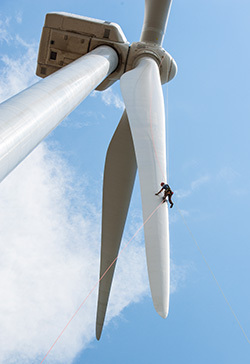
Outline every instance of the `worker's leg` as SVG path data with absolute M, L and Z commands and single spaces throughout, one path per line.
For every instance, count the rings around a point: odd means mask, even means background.
M 172 201 L 171 196 L 172 198 L 172 194 L 170 192 L 168 195 L 168 199 L 170 204 L 170 208 L 172 208 L 174 204 Z

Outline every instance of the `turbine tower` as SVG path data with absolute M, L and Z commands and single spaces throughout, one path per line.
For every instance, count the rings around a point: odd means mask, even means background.
M 177 71 L 176 63 L 170 55 L 161 47 L 166 28 L 172 0 L 145 0 L 145 16 L 140 41 L 130 45 L 118 24 L 66 13 L 47 13 L 41 38 L 38 58 L 37 75 L 43 78 L 39 82 L 6 101 L 0 105 L 0 181 L 2 181 L 60 122 L 95 89 L 100 91 L 104 90 L 120 79 L 121 90 L 126 108 L 110 143 L 106 156 L 103 185 L 102 224 L 100 275 L 96 328 L 96 338 L 100 339 L 106 313 L 115 266 L 129 206 L 137 168 L 140 182 L 143 218 L 147 223 L 144 228 L 144 232 L 149 280 L 154 307 L 162 318 L 167 317 L 169 305 L 169 229 L 167 204 L 162 204 L 159 208 L 160 200 L 153 194 L 157 191 L 161 181 L 167 182 L 166 167 L 165 117 L 163 93 L 161 85 L 173 79 Z

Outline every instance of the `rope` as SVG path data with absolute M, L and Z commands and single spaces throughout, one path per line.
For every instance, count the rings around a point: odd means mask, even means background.
M 192 232 L 189 227 L 181 211 L 176 203 L 175 204 L 175 205 L 187 229 L 199 252 L 209 271 L 218 288 L 231 312 L 233 315 L 239 327 L 248 343 L 250 344 L 250 341 L 240 322 L 231 305 L 225 295 L 222 289 L 211 268 L 202 251 Z
M 210 273 L 218 288 L 235 319 L 239 327 L 248 343 L 250 344 L 250 341 L 239 320 L 232 307 L 224 293 L 221 286 L 220 285 L 202 251 L 187 223 L 177 204 L 175 202 L 175 205 L 188 231 L 198 250 Z M 168 107 L 168 83 L 167 85 L 166 96 L 167 100 L 166 111 L 166 124 L 167 144 L 167 148 L 166 152 L 167 160 L 167 177 L 169 182 L 169 128 Z M 159 166 L 159 164 L 156 148 L 154 146 L 155 155 L 156 153 L 156 159 Z M 154 144 L 153 133 L 151 136 L 153 140 L 153 144 Z
M 61 332 L 40 363 L 40 364 L 44 363 L 44 362 L 52 350 L 63 334 L 67 328 L 83 306 L 99 284 L 101 280 L 102 280 L 113 265 L 114 265 L 118 258 L 128 246 L 130 243 L 154 214 L 159 208 L 162 204 L 163 200 L 153 211 L 139 228 L 128 242 L 119 253 L 117 256 L 103 274 L 90 291 L 89 293 L 82 302 L 71 318 Z M 150 127 L 151 135 L 153 146 L 154 151 L 157 162 L 162 174 L 163 180 L 165 180 L 165 174 L 163 170 L 159 161 L 154 139 L 153 135 L 152 122 L 152 100 L 151 98 L 150 109 Z M 167 164 L 169 167 L 169 153 L 167 148 Z M 166 116 L 167 124 L 167 134 L 168 132 L 168 105 L 167 108 L 167 118 Z M 168 97 L 168 92 L 167 94 L 167 99 Z M 168 99 L 167 101 L 167 106 L 168 104 Z
M 169 169 L 170 171 L 169 162 L 169 118 L 168 101 L 169 103 L 168 97 L 169 99 L 168 90 L 168 84 L 167 82 L 166 89 L 166 140 L 166 149 L 167 169 L 167 181 L 170 185 L 170 174 Z
M 166 161 L 167 167 L 166 165 L 167 171 L 167 176 L 162 167 L 161 163 L 160 163 L 156 147 L 156 144 L 154 139 L 152 121 L 153 121 L 152 112 L 152 97 L 151 97 L 149 109 L 150 119 L 150 133 L 154 152 L 156 160 L 157 163 L 160 171 L 161 171 L 162 179 L 164 182 L 169 183 L 169 127 L 168 106 L 168 85 L 167 83 L 166 103 L 165 118 L 166 132 L 167 136 L 166 147 Z M 153 90 L 154 81 L 152 78 L 151 82 L 152 82 L 150 89 Z M 159 69 L 161 65 L 165 56 L 164 57 L 161 61 L 159 67 Z
M 153 127 L 152 122 L 153 124 L 152 107 L 152 98 L 151 96 L 149 109 L 150 123 L 150 134 L 152 142 L 154 152 L 157 164 L 158 164 L 159 169 L 161 172 L 162 176 L 162 180 L 165 181 L 166 179 L 166 175 L 163 169 L 159 160 L 155 142 L 153 132 Z M 150 88 L 152 90 L 153 90 L 153 86 L 154 82 L 153 82 L 154 80 L 153 79 L 151 80 L 152 84 Z
M 163 203 L 163 200 L 151 213 L 144 222 L 138 229 L 132 237 L 125 245 L 120 251 L 116 258 L 113 261 L 106 270 L 100 278 L 95 284 L 88 294 L 82 302 L 71 318 L 61 332 L 57 338 L 44 357 L 40 363 L 40 364 L 44 363 L 44 362 L 56 344 L 63 334 L 74 318 L 78 313 L 87 300 L 91 295 L 94 291 L 98 285 L 108 272 L 110 269 L 115 263 L 120 255 L 121 255 L 131 242 L 142 229 L 160 207 Z
M 240 322 L 231 305 L 225 295 L 221 287 L 204 255 L 201 249 L 187 223 L 177 204 L 175 202 L 175 205 L 188 231 L 198 250 L 210 273 L 225 301 L 230 310 L 234 317 L 239 327 L 248 343 L 250 344 L 250 341 Z M 166 120 L 167 148 L 166 152 L 167 166 L 167 178 L 169 182 L 169 128 L 168 107 L 168 86 L 167 84 L 167 89 L 166 96 L 167 100 L 166 111 Z M 160 165 L 156 150 L 152 131 L 152 126 L 151 129 L 151 135 L 153 143 L 156 160 L 161 171 L 162 171 L 162 169 Z

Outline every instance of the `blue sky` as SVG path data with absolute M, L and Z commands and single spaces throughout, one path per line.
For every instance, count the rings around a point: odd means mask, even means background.
M 1 297 L 0 310 L 0 363 L 39 363 L 81 302 L 98 279 L 99 265 L 102 178 L 106 149 L 122 113 L 122 101 L 118 82 L 107 93 L 90 95 L 0 186 L 0 293 Z M 170 184 L 175 192 L 174 198 L 246 333 L 250 337 L 249 293 L 250 259 L 249 237 L 250 171 L 249 165 L 250 143 L 249 62 L 250 5 L 247 0 L 195 1 L 174 0 L 163 46 L 175 59 L 178 65 L 178 75 L 168 86 L 163 86 L 166 104 L 168 102 L 168 127 Z M 99 343 L 94 339 L 96 300 L 96 292 L 92 295 L 50 354 L 44 363 L 117 363 L 121 364 L 154 363 L 225 363 L 249 363 L 250 347 L 210 274 L 176 208 L 170 211 L 171 264 L 171 291 L 169 316 L 165 321 L 155 313 L 150 297 L 145 262 L 143 235 L 139 234 L 126 250 L 118 263 L 107 323 Z M 38 80 L 35 71 L 37 50 L 46 12 L 63 11 L 115 22 L 120 25 L 130 43 L 139 39 L 143 20 L 144 0 L 49 1 L 37 2 L 25 0 L 13 1 L 2 0 L 0 6 L 0 97 L 1 101 Z M 140 190 L 137 180 L 123 242 L 127 242 L 141 223 Z

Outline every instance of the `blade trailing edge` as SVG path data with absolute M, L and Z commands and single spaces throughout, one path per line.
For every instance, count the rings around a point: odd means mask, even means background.
M 126 110 L 123 115 L 110 143 L 106 157 L 104 173 L 103 190 L 102 225 L 101 259 L 100 268 L 100 279 L 118 255 L 122 236 L 129 206 L 137 168 L 133 142 L 129 125 Z M 98 306 L 97 310 L 96 327 L 96 337 L 99 341 L 102 331 L 105 318 L 116 261 L 102 279 L 99 284 Z

